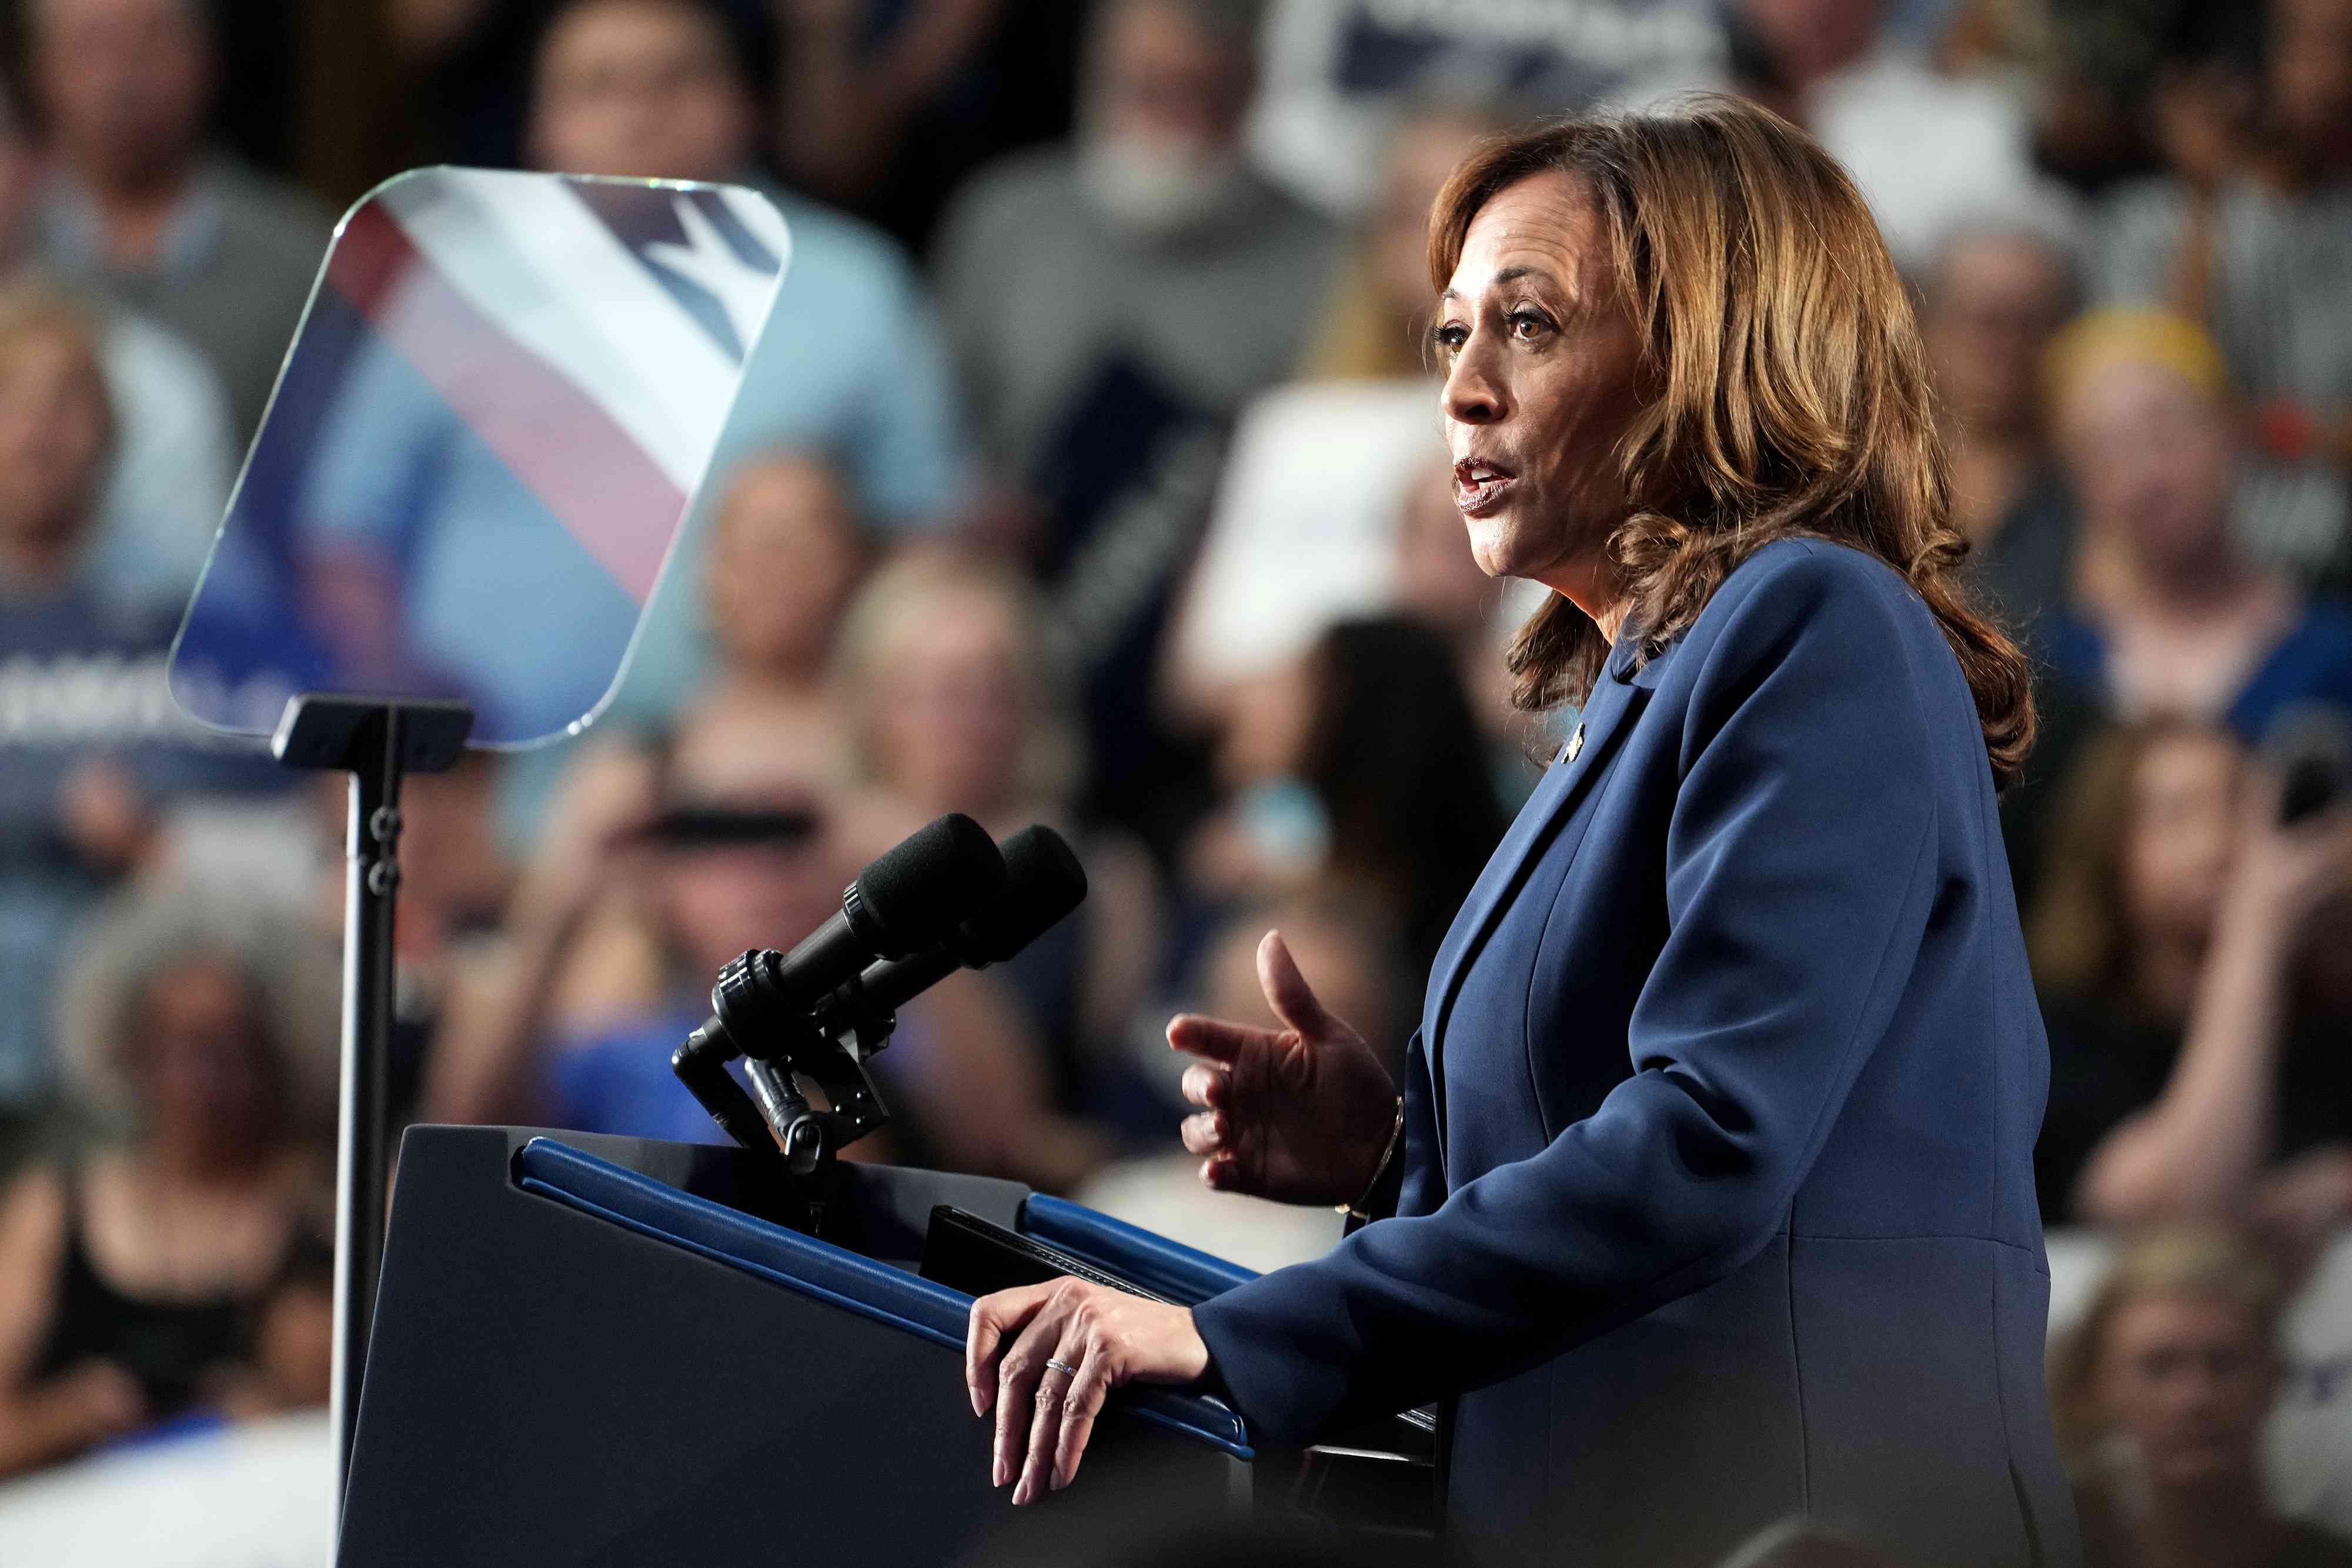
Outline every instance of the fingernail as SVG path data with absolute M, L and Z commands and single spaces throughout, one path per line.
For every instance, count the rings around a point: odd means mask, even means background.
M 968 1390 L 971 1402 L 975 1416 L 984 1416 L 985 1412 L 985 1398 L 982 1389 L 974 1387 Z
M 1024 1478 L 1013 1493 L 1012 1501 L 1016 1506 L 1024 1506 L 1029 1501 L 1033 1493 L 1033 1483 Z
M 992 1474 L 992 1487 L 1003 1488 L 1011 1478 L 1008 1465 L 1001 1456 L 993 1460 Z
M 1068 1473 L 1057 1467 L 1053 1474 L 1050 1484 L 1053 1490 L 1058 1490 L 1067 1486 L 1070 1477 Z

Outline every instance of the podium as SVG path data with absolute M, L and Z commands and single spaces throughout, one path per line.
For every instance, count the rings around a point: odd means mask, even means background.
M 1404 1535 L 1428 1533 L 1432 1472 L 1425 1425 L 1401 1420 L 1307 1455 L 1263 1450 L 1235 1412 L 1205 1394 L 1135 1385 L 1113 1394 L 1076 1486 L 1020 1511 L 987 1479 L 993 1421 L 973 1417 L 961 1376 L 970 1294 L 918 1273 L 933 1206 L 951 1204 L 1167 1299 L 1195 1302 L 1251 1277 L 1246 1270 L 1013 1182 L 849 1162 L 832 1167 L 815 1236 L 783 1221 L 808 1209 L 775 1155 L 738 1148 L 522 1128 L 416 1126 L 402 1143 L 337 1558 L 343 1568 L 413 1563 L 633 1565 L 656 1563 L 938 1565 L 961 1562 L 1024 1514 L 1080 1532 L 1117 1530 L 1117 1511 L 1072 1504 L 1129 1485 L 1197 1519 L 1222 1514 Z

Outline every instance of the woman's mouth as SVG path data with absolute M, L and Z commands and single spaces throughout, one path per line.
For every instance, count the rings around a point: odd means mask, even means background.
M 1454 464 L 1454 474 L 1455 505 L 1465 517 L 1484 517 L 1497 507 L 1517 481 L 1517 475 L 1498 465 L 1484 459 L 1465 459 Z

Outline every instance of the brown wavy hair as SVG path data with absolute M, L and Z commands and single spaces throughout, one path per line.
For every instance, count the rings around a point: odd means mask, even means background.
M 1790 536 L 1824 538 L 1868 551 L 1901 572 L 1935 614 L 1970 685 L 1997 786 L 2016 782 L 2036 730 L 2029 665 L 2014 643 L 1969 600 L 1957 573 L 1969 544 L 1949 524 L 1950 477 L 1910 298 L 1862 197 L 1845 172 L 1810 136 L 1768 110 L 1737 99 L 1699 95 L 1665 112 L 1582 115 L 1486 142 L 1454 171 L 1433 208 L 1428 254 L 1434 287 L 1448 285 L 1475 214 L 1502 190 L 1535 175 L 1565 172 L 1588 188 L 1607 225 L 1619 288 L 1643 341 L 1643 402 L 1617 455 L 1632 509 L 1607 543 L 1626 585 L 1644 660 L 1685 631 L 1734 568 L 1766 543 Z M 1610 650 L 1598 627 L 1564 596 L 1553 596 L 1519 631 L 1507 658 L 1517 707 L 1538 712 L 1587 695 Z

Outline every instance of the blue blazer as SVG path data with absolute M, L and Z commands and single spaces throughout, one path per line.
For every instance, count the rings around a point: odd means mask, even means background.
M 1996 816 L 1993 783 L 1969 686 L 1931 612 L 1896 573 L 1865 553 L 1814 540 L 1766 545 L 1728 577 L 1687 632 L 1637 672 L 1629 643 L 1615 649 L 1565 747 L 1482 874 L 1440 952 L 1406 1069 L 1407 1131 L 1392 1215 L 1360 1228 L 1324 1259 L 1272 1273 L 1194 1309 L 1215 1373 L 1244 1416 L 1274 1441 L 1305 1442 L 1339 1419 L 1447 1401 L 1446 1527 L 1469 1561 L 1667 1567 L 1711 1563 L 1753 1531 L 1794 1513 L 1864 1531 L 1924 1564 L 1994 1568 L 2077 1563 L 2075 1523 L 2055 1449 L 2042 1371 L 2048 1282 L 2030 1156 L 2045 1100 L 2047 1059 Z

